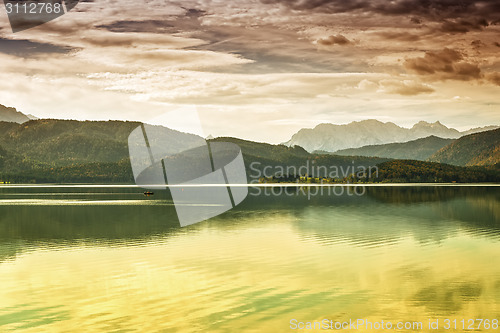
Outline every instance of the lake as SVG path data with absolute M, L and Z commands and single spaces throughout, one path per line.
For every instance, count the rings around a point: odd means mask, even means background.
M 437 321 L 441 332 L 445 323 L 458 323 L 457 331 L 463 331 L 461 320 L 480 319 L 489 320 L 490 328 L 480 327 L 483 331 L 494 332 L 493 319 L 500 320 L 500 187 L 493 186 L 377 186 L 356 189 L 345 187 L 329 192 L 320 188 L 251 188 L 248 198 L 236 208 L 202 223 L 180 229 L 174 206 L 167 193 L 159 192 L 149 198 L 134 186 L 0 186 L 0 332 L 290 332 L 310 322 L 342 323 L 360 319 L 374 323 L 423 323 L 423 327 L 394 329 L 400 331 L 438 332 L 429 328 L 429 321 Z M 366 327 L 355 330 L 347 328 L 341 331 L 382 331 Z

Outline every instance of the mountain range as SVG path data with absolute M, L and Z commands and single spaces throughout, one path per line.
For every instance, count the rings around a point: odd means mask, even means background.
M 406 142 L 431 136 L 447 139 L 456 139 L 462 136 L 498 128 L 498 126 L 490 126 L 479 128 L 475 128 L 467 131 L 461 132 L 455 129 L 447 127 L 439 122 L 431 123 L 421 121 L 414 125 L 410 129 L 399 126 L 391 122 L 383 122 L 373 119 L 349 123 L 345 125 L 321 124 L 312 129 L 302 129 L 292 136 L 290 140 L 283 144 L 290 146 L 298 145 L 310 152 L 316 151 L 333 152 L 345 149 L 353 148 L 357 148 L 369 145 L 375 145 Z
M 127 144 L 128 134 L 141 123 L 117 121 L 83 121 L 43 119 L 29 121 L 21 124 L 9 122 L 0 122 L 0 180 L 22 183 L 28 182 L 99 183 L 134 183 L 128 152 Z M 446 158 L 455 158 L 449 163 L 456 162 L 471 165 L 477 162 L 484 165 L 497 163 L 497 166 L 481 167 L 464 167 L 428 162 L 419 162 L 408 160 L 392 160 L 386 157 L 348 156 L 311 153 L 298 146 L 292 147 L 255 142 L 233 138 L 216 138 L 208 141 L 234 142 L 242 149 L 249 183 L 263 176 L 277 176 L 289 167 L 294 171 L 305 165 L 328 171 L 314 172 L 316 177 L 328 176 L 332 166 L 349 171 L 353 166 L 373 167 L 380 166 L 381 178 L 364 179 L 372 182 L 451 181 L 473 182 L 482 181 L 500 181 L 498 149 L 499 145 L 498 136 L 500 129 L 468 136 L 451 143 L 440 150 Z M 194 139 L 195 135 L 164 129 L 169 142 L 184 141 Z M 426 141 L 440 142 L 440 138 L 431 138 Z M 482 151 L 479 155 L 483 160 L 475 158 L 476 151 Z M 464 145 L 475 149 L 463 150 Z M 474 138 L 472 144 L 470 137 Z
M 457 138 L 441 138 L 433 135 L 406 142 L 367 146 L 328 153 L 319 151 L 309 152 L 300 146 L 274 145 L 227 137 L 208 139 L 209 142 L 216 141 L 233 142 L 241 148 L 250 182 L 262 176 L 266 168 L 274 175 L 289 167 L 296 170 L 308 163 L 312 166 L 329 168 L 333 166 L 345 169 L 354 166 L 380 166 L 381 178 L 365 178 L 364 181 L 382 182 L 429 181 L 456 181 L 467 182 L 500 180 L 500 129 L 485 131 L 481 128 L 472 131 L 484 131 Z M 13 116 L 9 122 L 0 121 L 0 181 L 27 182 L 76 182 L 133 183 L 128 147 L 128 135 L 141 123 L 125 121 L 87 121 L 44 119 L 29 120 L 14 109 L 3 107 L 0 113 L 1 117 Z M 384 134 L 387 139 L 396 139 L 398 135 L 408 134 L 408 130 L 391 123 L 382 123 L 375 120 L 357 123 L 357 133 L 366 138 L 375 133 Z M 450 129 L 439 123 L 420 123 L 411 128 L 413 135 L 424 135 L 438 131 L 443 136 L 460 136 L 467 133 Z M 163 128 L 162 140 L 171 144 L 201 139 L 194 135 Z M 345 133 L 347 125 L 331 125 L 341 129 Z M 329 176 L 322 171 L 317 177 Z M 383 131 L 388 128 L 394 131 Z

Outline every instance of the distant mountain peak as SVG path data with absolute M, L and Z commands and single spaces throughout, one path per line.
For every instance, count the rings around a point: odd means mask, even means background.
M 414 125 L 413 125 L 412 129 L 419 128 L 423 128 L 421 127 L 428 128 L 444 128 L 448 129 L 448 127 L 444 125 L 439 121 L 432 123 L 424 121 L 419 121 L 419 122 Z
M 381 123 L 384 123 L 376 119 L 364 119 L 366 120 L 356 121 L 351 122 L 354 123 L 379 123 L 383 124 Z
M 367 120 L 354 121 L 348 124 L 343 125 L 339 125 L 324 123 L 318 125 L 312 129 L 302 129 L 292 136 L 290 140 L 284 144 L 290 146 L 296 145 L 301 146 L 310 152 L 315 151 L 321 151 L 334 152 L 338 150 L 360 147 L 370 145 L 376 145 L 392 143 L 405 142 L 431 136 L 448 139 L 456 139 L 466 134 L 483 131 L 487 129 L 493 129 L 494 126 L 474 129 L 464 132 L 460 132 L 454 128 L 450 128 L 444 125 L 439 121 L 432 122 L 420 121 L 410 128 L 403 128 L 391 122 L 383 122 L 376 119 L 365 119 Z
M 30 118 L 24 114 L 18 111 L 14 108 L 12 107 L 8 107 L 1 104 L 0 105 L 0 121 L 11 122 L 19 123 L 23 123 L 30 120 Z

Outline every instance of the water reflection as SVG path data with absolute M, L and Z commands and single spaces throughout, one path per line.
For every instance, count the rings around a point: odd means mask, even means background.
M 91 331 L 96 332 L 128 331 L 231 332 L 238 331 L 289 332 L 289 319 L 307 320 L 363 318 L 373 321 L 426 320 L 431 317 L 454 318 L 497 318 L 500 314 L 500 266 L 499 189 L 484 187 L 369 187 L 363 195 L 336 195 L 284 192 L 279 196 L 250 196 L 241 206 L 211 220 L 181 229 L 167 193 L 148 198 L 134 188 L 72 189 L 0 189 L 0 331 L 41 332 Z M 1 205 L 7 200 L 19 200 L 17 205 Z

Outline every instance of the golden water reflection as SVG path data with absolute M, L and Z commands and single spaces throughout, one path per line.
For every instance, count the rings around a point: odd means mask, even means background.
M 214 219 L 188 228 L 151 224 L 149 234 L 135 223 L 148 217 L 146 208 L 136 207 L 130 210 L 116 206 L 98 209 L 78 206 L 9 208 L 10 218 L 0 219 L 2 233 L 0 273 L 0 331 L 39 332 L 290 332 L 290 320 L 309 321 L 327 319 L 337 321 L 362 318 L 372 321 L 423 321 L 425 330 L 429 318 L 486 319 L 500 318 L 500 238 L 498 213 L 498 192 L 489 190 L 472 196 L 455 196 L 437 201 L 388 203 L 372 197 L 358 198 L 336 204 L 304 203 L 300 205 L 281 199 L 279 205 L 265 204 L 258 200 Z M 41 237 L 29 232 L 32 223 L 46 224 Z M 481 213 L 472 218 L 467 214 L 476 209 Z M 87 227 L 80 224 L 86 219 L 94 219 Z M 117 218 L 127 226 L 119 230 Z M 98 238 L 100 226 L 106 238 Z M 17 221 L 17 227 L 9 226 L 9 221 Z M 56 229 L 46 228 L 54 220 Z M 72 221 L 73 213 L 81 216 Z M 118 230 L 116 238 L 112 230 Z

